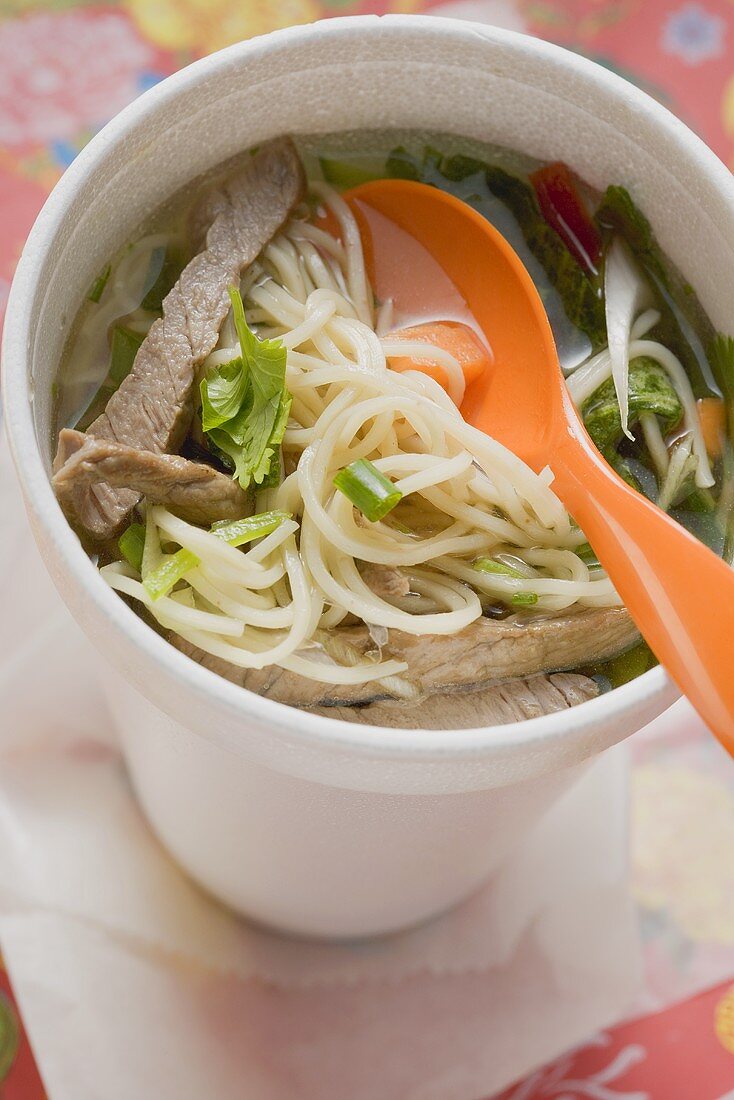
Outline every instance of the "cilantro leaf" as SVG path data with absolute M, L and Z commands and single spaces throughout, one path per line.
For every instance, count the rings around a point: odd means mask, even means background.
M 212 370 L 201 384 L 202 408 L 202 427 L 216 449 L 228 459 L 241 486 L 246 489 L 252 480 L 260 486 L 271 478 L 278 458 L 278 450 L 287 425 L 291 404 L 291 396 L 285 388 L 286 351 L 280 340 L 259 340 L 247 325 L 241 296 L 236 287 L 230 287 L 229 292 L 241 352 L 241 356 Z

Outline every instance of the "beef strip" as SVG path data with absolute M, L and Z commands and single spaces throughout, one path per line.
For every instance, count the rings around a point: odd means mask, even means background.
M 556 673 L 549 675 L 540 674 L 532 677 L 497 684 L 487 689 L 461 694 L 431 696 L 410 703 L 386 702 L 359 707 L 312 708 L 312 713 L 354 722 L 393 728 L 430 729 L 459 729 L 501 725 L 562 711 L 599 695 L 599 685 L 589 677 L 575 673 Z
M 397 597 L 404 597 L 410 594 L 410 583 L 408 577 L 399 568 L 372 563 L 365 563 L 360 570 L 362 579 L 374 594 L 383 599 L 389 599 Z
M 474 692 L 494 683 L 576 668 L 611 658 L 639 641 L 638 631 L 625 608 L 600 608 L 526 621 L 479 619 L 454 636 L 415 636 L 390 629 L 387 645 L 382 649 L 382 658 L 406 661 L 409 671 L 403 675 L 421 694 Z M 365 705 L 394 697 L 394 693 L 377 682 L 355 685 L 333 686 L 293 674 L 275 665 L 261 670 L 241 669 L 210 655 L 172 634 L 169 641 L 185 654 L 234 683 L 278 701 L 305 708 Z M 375 649 L 366 626 L 340 627 L 331 634 L 336 643 L 345 644 L 361 655 Z
M 146 498 L 150 503 L 166 505 L 177 515 L 193 523 L 209 524 L 219 519 L 238 519 L 250 513 L 251 498 L 233 479 L 208 465 L 192 462 L 178 455 L 159 454 L 92 437 L 70 429 L 65 429 L 60 433 L 57 460 L 58 469 L 53 478 L 53 485 L 59 500 L 65 507 L 67 496 L 75 494 L 82 485 L 105 483 L 112 488 L 127 488 Z
M 195 369 L 215 347 L 222 324 L 230 308 L 228 289 L 276 234 L 305 194 L 305 175 L 297 152 L 290 139 L 279 139 L 262 146 L 236 174 L 216 188 L 216 203 L 208 195 L 202 204 L 214 214 L 206 235 L 206 247 L 191 260 L 163 302 L 163 316 L 155 321 L 137 353 L 132 370 L 108 402 L 105 411 L 87 429 L 90 436 L 157 453 L 178 451 L 187 432 L 193 415 Z M 102 483 L 91 484 L 85 477 L 75 489 L 69 483 L 64 499 L 65 510 L 77 529 L 94 542 L 105 542 L 121 531 L 140 496 L 139 492 Z

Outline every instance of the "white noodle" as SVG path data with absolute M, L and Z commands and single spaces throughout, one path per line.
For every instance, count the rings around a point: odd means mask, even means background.
M 464 379 L 455 357 L 418 340 L 409 344 L 389 339 L 392 305 L 385 302 L 375 318 L 358 229 L 350 209 L 330 187 L 320 183 L 313 188 L 339 222 L 341 243 L 308 222 L 293 220 L 268 247 L 242 280 L 247 319 L 259 334 L 280 337 L 288 351 L 286 380 L 294 400 L 283 446 L 287 475 L 277 489 L 258 494 L 258 508 L 277 508 L 293 515 L 264 538 L 239 548 L 157 506 L 146 509 L 150 546 L 147 570 L 161 560 L 161 545 L 188 548 L 200 560 L 168 595 L 154 602 L 136 574 L 126 566 L 108 566 L 102 571 L 108 584 L 144 603 L 161 624 L 208 653 L 247 670 L 275 664 L 300 675 L 336 685 L 380 681 L 395 692 L 410 694 L 410 685 L 399 680 L 405 663 L 366 657 L 327 633 L 350 613 L 366 624 L 373 638 L 383 639 L 390 628 L 416 635 L 457 633 L 482 615 L 482 598 L 500 599 L 511 607 L 514 595 L 537 597 L 536 611 L 546 614 L 565 608 L 611 606 L 620 600 L 602 569 L 589 569 L 575 551 L 585 540 L 554 493 L 550 469 L 538 475 L 502 445 L 466 423 L 456 408 L 464 389 Z M 370 524 L 333 485 L 334 474 L 359 458 L 367 458 L 402 490 L 406 509 Z M 363 563 L 398 571 L 409 583 L 409 596 L 379 596 L 362 577 Z M 387 356 L 429 357 L 445 370 L 449 393 L 433 379 L 414 369 L 398 373 L 388 368 Z M 217 348 L 203 364 L 202 374 L 240 354 L 230 315 L 223 326 Z M 514 566 L 523 577 L 484 573 L 474 568 L 475 558 L 488 556 Z M 586 376 L 608 369 L 587 363 Z M 632 340 L 644 334 L 638 318 Z M 584 381 L 583 366 L 570 379 Z

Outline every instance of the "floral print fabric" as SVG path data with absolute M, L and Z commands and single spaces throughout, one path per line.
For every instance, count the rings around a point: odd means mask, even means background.
M 482 21 L 538 35 L 578 51 L 633 80 L 683 118 L 734 168 L 734 2 L 730 0 L 110 0 L 94 3 L 79 0 L 0 0 L 0 318 L 13 270 L 28 231 L 50 188 L 94 132 L 136 95 L 191 60 L 236 41 L 292 24 L 345 14 L 426 12 Z M 691 1100 L 713 1100 L 734 1088 L 734 995 L 719 984 L 734 977 L 734 771 L 711 740 L 687 727 L 635 744 L 633 878 L 646 942 L 647 1000 L 640 1010 L 653 1014 L 687 997 L 686 1029 L 701 1027 L 714 1045 L 709 1062 L 721 1091 L 689 1093 Z M 649 1067 L 654 1038 L 648 1015 L 645 1026 L 632 1024 L 592 1040 L 586 1050 L 545 1069 L 511 1092 L 512 1100 L 540 1097 L 615 1096 L 676 1100 L 669 1081 L 656 1086 L 653 1076 L 635 1079 L 636 1066 Z M 16 1058 L 17 1090 L 10 1075 L 3 1093 L 10 1100 L 36 1100 L 41 1094 Z M 724 1054 L 732 1060 L 727 1078 Z

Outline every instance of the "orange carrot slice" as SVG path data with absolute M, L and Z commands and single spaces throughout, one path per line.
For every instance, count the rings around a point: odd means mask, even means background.
M 430 344 L 451 354 L 459 362 L 467 387 L 490 366 L 490 357 L 487 350 L 469 326 L 459 322 L 440 321 L 421 324 L 405 328 L 391 333 L 385 338 L 393 342 L 418 342 Z M 390 367 L 396 371 L 419 370 L 435 379 L 444 389 L 448 389 L 448 380 L 444 367 L 427 357 L 397 356 L 391 355 L 388 360 Z
M 702 433 L 708 454 L 712 458 L 716 458 L 721 454 L 723 441 L 726 433 L 726 410 L 724 402 L 719 397 L 708 397 L 697 400 L 698 410 Z

